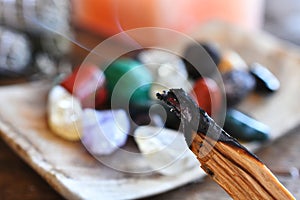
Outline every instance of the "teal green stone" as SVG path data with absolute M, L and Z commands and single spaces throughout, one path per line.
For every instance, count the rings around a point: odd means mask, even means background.
M 107 87 L 109 91 L 111 98 L 114 98 L 114 101 L 118 101 L 121 104 L 125 104 L 129 102 L 136 103 L 140 103 L 150 100 L 149 93 L 151 86 L 152 80 L 153 80 L 150 72 L 144 65 L 137 61 L 130 59 L 126 58 L 122 58 L 115 61 L 107 67 L 104 72 L 107 82 Z
M 256 141 L 264 141 L 268 139 L 269 139 L 270 130 L 268 126 L 239 111 L 234 109 L 231 109 L 227 111 L 224 125 L 224 130 L 233 137 L 241 141 L 249 142 Z

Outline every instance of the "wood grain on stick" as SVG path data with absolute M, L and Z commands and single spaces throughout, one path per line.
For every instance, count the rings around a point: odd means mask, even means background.
M 255 155 L 250 152 L 235 139 L 229 135 L 209 117 L 205 111 L 198 107 L 196 103 L 181 89 L 172 89 L 162 94 L 157 94 L 157 97 L 167 103 L 177 116 L 181 118 L 181 125 L 189 148 L 194 153 L 201 164 L 201 168 L 216 182 L 234 199 L 295 199 L 291 193 L 284 187 L 272 173 Z
M 202 134 L 194 132 L 194 140 L 191 145 L 190 148 L 201 164 L 202 169 L 227 192 L 233 199 L 295 199 L 263 163 L 244 150 L 222 142 L 216 142 Z

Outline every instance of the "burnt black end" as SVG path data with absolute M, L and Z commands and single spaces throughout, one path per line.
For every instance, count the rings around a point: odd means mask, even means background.
M 181 121 L 180 127 L 179 127 L 184 134 L 188 146 L 192 144 L 193 138 L 192 133 L 193 131 L 197 132 L 201 132 L 202 134 L 206 134 L 209 126 L 209 118 L 205 111 L 198 107 L 194 100 L 182 89 L 171 89 L 168 91 L 163 91 L 163 93 L 157 93 L 156 95 L 158 99 L 166 103 Z
M 158 99 L 164 102 L 171 108 L 171 112 L 173 112 L 177 115 L 176 116 L 180 118 L 181 117 L 181 113 L 180 106 L 179 102 L 176 96 L 172 90 L 171 90 L 167 92 L 165 91 L 164 90 L 162 94 L 158 93 L 156 95 Z

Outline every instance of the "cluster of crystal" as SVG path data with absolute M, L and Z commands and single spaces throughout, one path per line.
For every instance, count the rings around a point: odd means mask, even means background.
M 126 113 L 124 110 L 106 110 L 100 111 L 92 109 L 85 109 L 83 112 L 83 122 L 82 120 L 83 127 L 83 131 L 82 142 L 89 152 L 93 155 L 108 155 L 112 153 L 124 145 L 126 142 L 130 128 L 130 122 Z
M 164 175 L 177 175 L 186 170 L 188 170 L 194 167 L 200 167 L 195 157 L 188 148 L 184 138 L 183 134 L 173 130 L 164 128 L 147 126 L 141 126 L 135 130 L 134 134 L 134 138 L 137 143 L 140 150 L 143 155 L 148 162 L 150 167 L 154 170 Z
M 48 115 L 48 123 L 52 131 L 57 135 L 67 140 L 76 141 L 80 139 L 82 130 L 82 110 L 80 102 L 66 90 L 62 87 L 58 85 L 59 86 L 54 86 L 51 90 L 48 95 L 48 107 L 47 111 Z

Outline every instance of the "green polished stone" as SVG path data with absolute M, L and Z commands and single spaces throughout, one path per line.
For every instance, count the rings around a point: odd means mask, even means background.
M 264 141 L 268 139 L 269 139 L 269 135 L 270 131 L 269 127 L 262 123 L 239 111 L 234 109 L 231 109 L 227 111 L 225 120 L 224 129 L 225 131 L 233 137 L 239 140 L 247 142 L 258 141 Z
M 111 97 L 113 102 L 117 102 L 121 105 L 124 104 L 128 104 L 129 100 L 134 103 L 140 103 L 149 100 L 149 93 L 152 81 L 153 80 L 151 74 L 147 68 L 141 63 L 131 59 L 126 58 L 122 58 L 115 61 L 106 68 L 104 72 L 107 82 L 107 86 Z

